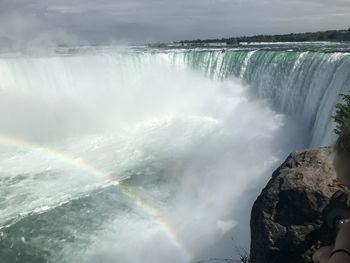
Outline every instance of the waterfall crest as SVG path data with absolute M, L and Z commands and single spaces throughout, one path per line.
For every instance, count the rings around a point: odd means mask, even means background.
M 262 50 L 242 50 L 240 51 L 192 51 L 180 53 L 173 53 L 173 60 L 175 64 L 186 64 L 193 68 L 203 71 L 209 76 L 216 79 L 226 79 L 233 76 L 240 78 L 249 85 L 251 93 L 255 97 L 268 100 L 273 108 L 280 112 L 299 117 L 308 125 L 311 132 L 310 146 L 331 145 L 334 138 L 332 132 L 334 127 L 331 120 L 335 105 L 339 100 L 339 93 L 344 93 L 350 89 L 350 54 L 338 52 L 328 53 L 309 51 L 284 51 Z

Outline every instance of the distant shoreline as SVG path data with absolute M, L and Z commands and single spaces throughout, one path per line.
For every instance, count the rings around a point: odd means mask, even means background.
M 276 42 L 302 42 L 325 41 L 350 41 L 350 27 L 349 29 L 339 30 L 333 30 L 313 32 L 299 33 L 282 34 L 276 35 L 260 35 L 248 36 L 234 37 L 210 39 L 183 40 L 173 42 L 173 44 L 186 47 L 193 46 L 209 45 L 212 44 L 226 46 L 238 46 L 242 43 L 254 43 L 267 42 L 271 43 Z M 148 45 L 155 47 L 161 47 L 168 44 L 165 43 L 156 43 Z

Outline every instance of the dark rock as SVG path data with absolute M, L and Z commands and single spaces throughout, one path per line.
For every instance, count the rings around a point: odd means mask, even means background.
M 332 243 L 331 231 L 324 225 L 324 211 L 329 203 L 329 199 L 336 190 L 332 186 L 332 182 L 335 177 L 335 173 L 332 163 L 332 152 L 331 148 L 323 148 L 316 150 L 293 152 L 282 165 L 273 173 L 272 178 L 255 202 L 252 209 L 251 220 L 251 263 L 266 263 L 311 262 L 311 257 L 314 250 L 320 246 L 320 244 L 324 245 Z

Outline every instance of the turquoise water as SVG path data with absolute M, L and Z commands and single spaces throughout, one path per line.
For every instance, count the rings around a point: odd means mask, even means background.
M 333 128 L 330 118 L 339 99 L 338 94 L 348 92 L 350 85 L 350 54 L 345 52 L 320 52 L 316 50 L 310 51 L 301 51 L 299 47 L 296 51 L 292 49 L 280 51 L 271 50 L 233 51 L 196 52 L 192 51 L 176 54 L 173 59 L 180 64 L 184 63 L 202 71 L 212 78 L 222 80 L 233 76 L 241 79 L 248 85 L 252 97 L 268 100 L 271 107 L 277 111 L 303 119 L 308 123 L 311 134 L 310 142 L 311 146 L 330 145 L 334 139 L 332 135 Z
M 249 211 L 252 202 L 273 171 L 289 152 L 298 148 L 331 144 L 333 139 L 331 117 L 339 93 L 350 88 L 350 55 L 345 44 L 317 44 L 303 45 L 254 45 L 237 49 L 165 50 L 101 48 L 65 49 L 37 54 L 2 54 L 0 61 L 0 262 L 195 262 L 209 258 L 235 258 L 234 245 L 249 247 Z M 237 243 L 232 244 L 232 236 Z

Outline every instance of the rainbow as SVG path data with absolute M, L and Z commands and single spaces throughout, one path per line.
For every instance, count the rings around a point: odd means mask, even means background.
M 16 147 L 20 147 L 38 152 L 44 155 L 48 155 L 60 161 L 64 162 L 90 174 L 106 180 L 108 184 L 115 186 L 120 192 L 130 199 L 140 208 L 158 225 L 159 225 L 173 245 L 180 251 L 185 263 L 186 262 L 191 261 L 192 253 L 188 250 L 178 235 L 175 228 L 169 223 L 165 219 L 160 212 L 135 191 L 116 180 L 109 174 L 94 166 L 88 163 L 81 158 L 77 157 L 65 152 L 60 151 L 13 136 L 9 135 L 0 134 L 0 145 Z

